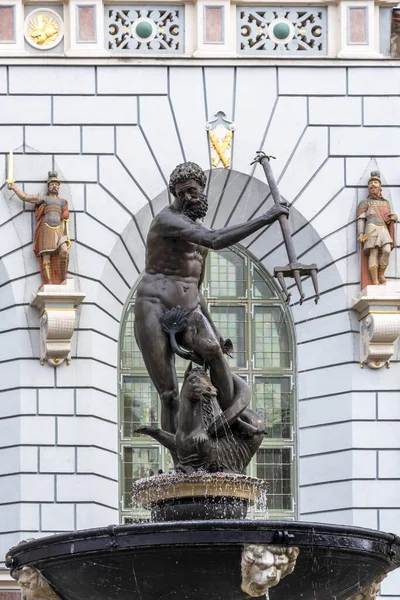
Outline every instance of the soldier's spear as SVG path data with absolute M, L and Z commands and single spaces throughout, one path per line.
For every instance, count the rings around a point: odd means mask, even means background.
M 315 292 L 315 303 L 318 302 L 319 296 L 317 274 L 318 269 L 316 264 L 306 265 L 299 263 L 297 258 L 289 228 L 288 220 L 285 215 L 280 215 L 279 220 L 289 261 L 287 266 L 274 268 L 274 275 L 278 280 L 283 291 L 286 296 L 286 302 L 290 302 L 291 294 L 287 288 L 285 281 L 285 277 L 290 277 L 294 278 L 300 294 L 300 304 L 302 304 L 305 296 L 302 287 L 301 276 L 311 276 Z M 257 151 L 257 155 L 251 164 L 260 163 L 264 170 L 273 199 L 276 204 L 281 204 L 282 201 L 278 187 L 274 177 L 270 163 L 270 159 L 275 157 L 266 155 L 263 151 Z

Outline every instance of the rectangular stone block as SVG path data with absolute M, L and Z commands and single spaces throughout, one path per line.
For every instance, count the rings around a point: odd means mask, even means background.
M 21 471 L 26 472 L 32 472 L 36 473 L 38 470 L 38 453 L 36 449 L 31 447 L 23 447 L 19 446 L 19 447 L 4 448 L 0 449 L 0 475 L 5 475 L 13 473 L 17 473 Z
M 115 508 L 111 508 L 91 503 L 86 504 L 79 504 L 76 506 L 77 520 L 77 529 L 86 528 L 103 527 L 112 524 L 119 524 L 119 519 L 118 510 Z
M 77 448 L 77 473 L 95 473 L 116 480 L 118 479 L 118 454 L 109 452 L 98 448 Z
M 322 425 L 326 423 L 334 423 L 340 421 L 349 421 L 353 419 L 371 420 L 375 420 L 376 416 L 376 405 L 375 394 L 371 392 L 362 393 L 352 392 L 335 396 L 328 396 L 325 398 L 317 398 L 313 400 L 307 400 L 300 402 L 298 406 L 299 424 L 300 429 L 314 425 Z
M 91 417 L 58 417 L 58 445 L 79 445 L 84 446 L 97 445 L 113 451 L 117 451 L 117 436 L 116 425 Z
M 39 504 L 28 503 L 26 504 L 17 503 L 15 504 L 11 504 L 0 506 L 0 521 L 2 524 L 2 533 L 6 533 L 18 530 L 24 530 L 37 531 L 40 529 L 39 522 Z
M 382 531 L 389 531 L 394 533 L 399 536 L 400 532 L 400 509 L 381 509 L 380 512 L 380 527 Z
M 353 498 L 352 493 L 352 481 L 347 482 L 338 482 L 328 483 L 316 486 L 311 486 L 300 489 L 300 502 L 301 510 L 303 515 L 338 509 L 348 509 L 352 507 Z M 309 516 L 308 520 L 312 520 Z
M 279 77 L 279 94 L 282 95 L 288 94 L 293 95 L 334 95 L 346 95 L 346 73 L 345 68 L 329 68 L 329 70 L 325 67 L 310 67 L 306 69 L 300 69 L 297 67 L 281 67 L 278 69 Z
M 378 448 L 396 449 L 399 447 L 400 433 L 400 422 L 388 422 L 381 421 L 377 422 L 357 422 L 353 423 L 353 442 L 355 447 L 362 448 Z
M 95 475 L 57 475 L 57 500 L 60 502 L 97 502 L 112 508 L 117 508 L 118 504 L 118 483 Z
M 304 457 L 300 460 L 299 483 L 300 487 L 310 484 L 340 480 L 360 478 L 371 479 L 376 479 L 376 451 L 346 451 L 327 455 Z
M 82 128 L 83 142 L 83 153 L 106 154 L 114 154 L 115 148 L 115 131 L 113 126 L 85 126 Z
M 315 454 L 340 450 L 350 449 L 352 446 L 352 423 L 342 423 L 301 430 L 299 436 L 299 444 L 300 456 L 305 456 L 311 454 Z
M 57 447 L 40 448 L 39 462 L 40 473 L 75 473 L 75 449 L 70 447 L 61 447 L 57 446 Z
M 75 527 L 74 514 L 74 504 L 69 504 L 64 503 L 60 504 L 41 504 L 42 527 L 42 531 L 60 532 L 65 531 L 73 531 Z
M 351 127 L 336 127 L 331 130 L 330 148 L 332 156 L 337 155 L 356 155 L 373 156 L 397 154 L 400 143 L 400 129 L 396 128 L 386 128 L 383 136 L 382 129 L 378 127 L 359 128 L 355 129 Z
M 60 415 L 69 415 L 74 413 L 74 389 L 39 389 L 39 414 Z
M 389 125 L 398 126 L 399 122 L 398 115 L 400 107 L 400 97 L 368 97 L 364 99 L 364 125 L 384 126 Z
M 348 82 L 350 95 L 363 95 L 367 96 L 384 95 L 400 95 L 400 68 L 396 67 L 380 67 L 376 68 L 370 67 L 348 67 Z
M 110 364 L 115 367 L 117 367 L 118 355 L 118 340 L 111 340 L 107 337 L 92 331 L 80 331 L 77 337 L 77 355 L 80 357 L 90 357 Z
M 167 68 L 150 66 L 146 67 L 133 65 L 129 66 L 98 67 L 98 94 L 107 94 L 114 95 L 119 94 L 142 95 L 167 94 Z
M 20 476 L 20 498 L 22 501 L 39 502 L 53 502 L 55 498 L 54 479 L 54 475 L 42 475 L 25 474 Z
M 52 169 L 52 157 L 49 155 L 44 155 L 35 154 L 31 155 L 16 155 L 14 158 L 14 177 L 18 182 L 25 181 L 37 181 L 46 180 L 47 178 L 48 171 Z M 0 102 L 1 104 L 1 97 Z
M 96 125 L 107 124 L 137 124 L 137 99 L 134 97 L 121 97 L 111 96 L 103 97 L 97 96 L 93 97 L 72 96 L 68 97 L 54 97 L 54 123 L 59 124 L 92 124 Z M 1 108 L 1 98 L 0 100 L 0 110 Z
M 299 370 L 304 370 L 317 367 L 345 362 L 350 362 L 354 360 L 353 339 L 353 333 L 341 335 L 333 338 L 318 339 L 305 344 L 298 345 L 298 366 Z
M 400 450 L 378 451 L 379 469 L 379 479 L 400 479 Z
M 95 80 L 94 67 L 86 66 L 52 66 L 36 66 L 33 68 L 29 66 L 10 66 L 10 94 L 37 94 L 62 95 L 85 94 L 95 94 Z
M 32 389 L 22 389 L 18 390 L 11 390 L 1 393 L 0 394 L 0 419 L 3 417 L 16 416 L 22 414 L 27 414 L 36 415 L 37 406 L 36 405 L 36 390 Z
M 0 152 L 7 153 L 12 150 L 22 149 L 23 139 L 23 130 L 22 126 L 0 126 Z
M 51 445 L 55 443 L 55 421 L 54 417 L 46 416 L 41 416 L 31 417 L 27 416 L 19 418 L 20 440 L 20 444 L 41 445 Z
M 387 420 L 400 420 L 400 392 L 379 392 L 378 397 L 378 419 Z
M 361 98 L 349 97 L 309 97 L 309 121 L 310 125 L 361 125 L 362 121 L 361 102 Z
M 55 161 L 56 167 L 58 167 L 63 175 L 64 181 L 73 182 L 92 182 L 97 181 L 97 161 L 95 156 L 86 156 L 80 155 L 76 156 L 66 155 L 57 155 Z
M 374 481 L 353 481 L 353 497 L 356 498 L 359 507 L 373 508 L 377 507 L 386 508 L 398 508 L 398 500 L 400 492 L 400 480 L 378 480 Z
M 33 149 L 43 153 L 80 153 L 80 128 L 76 126 L 69 126 L 65 127 L 61 126 L 41 126 L 37 127 L 29 125 L 26 129 L 26 145 Z
M 76 389 L 76 414 L 84 416 L 97 416 L 117 424 L 118 418 L 118 410 L 116 397 L 112 395 L 103 393 L 101 391 L 90 389 Z
M 360 200 L 365 198 L 368 194 L 367 185 L 371 169 L 369 169 L 371 162 L 371 157 L 353 157 L 351 158 L 346 158 L 346 181 L 347 185 L 356 186 L 361 186 L 361 189 L 357 190 Z M 384 196 L 388 195 L 386 185 L 393 186 L 400 186 L 400 172 L 398 168 L 398 157 L 383 157 L 379 159 L 379 167 L 381 172 L 384 177 L 386 186 L 383 189 Z M 351 190 L 354 194 L 356 190 Z
M 51 119 L 51 98 L 43 96 L 31 97 L 3 96 L 0 99 L 0 111 L 2 124 L 29 124 L 33 123 L 42 124 L 49 124 Z

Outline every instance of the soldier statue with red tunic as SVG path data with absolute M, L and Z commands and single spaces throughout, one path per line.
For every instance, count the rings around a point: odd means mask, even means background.
M 68 202 L 58 196 L 60 184 L 57 171 L 49 171 L 47 185 L 47 194 L 29 194 L 18 188 L 12 180 L 8 184 L 8 189 L 12 190 L 22 200 L 36 205 L 36 216 L 37 224 L 34 239 L 34 251 L 40 262 L 40 270 L 43 284 L 61 284 L 67 276 L 69 257 L 68 251 L 71 245 L 68 229 L 68 221 L 69 215 Z
M 367 285 L 378 285 L 386 283 L 385 272 L 389 263 L 390 254 L 395 244 L 395 224 L 398 220 L 397 214 L 392 213 L 391 203 L 382 196 L 382 185 L 379 171 L 373 171 L 368 182 L 369 193 L 367 198 L 359 204 L 357 214 L 358 242 L 362 244 L 361 263 L 361 290 Z

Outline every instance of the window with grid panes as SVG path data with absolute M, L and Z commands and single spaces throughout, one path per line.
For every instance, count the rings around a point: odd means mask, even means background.
M 248 475 L 269 480 L 268 511 L 270 518 L 291 519 L 295 517 L 296 496 L 295 445 L 294 371 L 293 340 L 290 314 L 272 279 L 261 266 L 238 247 L 209 253 L 203 290 L 212 318 L 223 336 L 231 339 L 234 345 L 234 356 L 226 358 L 232 371 L 245 379 L 252 386 L 252 407 L 264 421 L 267 433 L 261 446 L 248 468 Z M 171 470 L 173 466 L 169 452 L 149 437 L 134 433 L 139 424 L 160 425 L 160 400 L 146 370 L 134 337 L 134 318 L 133 309 L 135 298 L 134 291 L 126 309 L 121 333 L 120 354 L 120 406 L 121 508 L 122 522 L 129 523 L 148 518 L 147 512 L 132 508 L 130 501 L 130 488 L 135 479 Z M 176 357 L 176 368 L 181 382 L 188 362 Z M 248 512 L 251 518 L 265 518 L 264 508 L 258 512 L 257 506 Z

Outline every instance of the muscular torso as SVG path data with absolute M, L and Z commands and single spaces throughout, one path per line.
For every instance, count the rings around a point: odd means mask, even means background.
M 164 209 L 154 220 L 150 228 L 147 240 L 147 248 L 145 273 L 139 285 L 137 292 L 137 300 L 147 300 L 151 302 L 159 302 L 167 309 L 178 305 L 189 310 L 196 308 L 199 303 L 199 286 L 202 276 L 204 263 L 207 253 L 205 248 L 177 237 L 168 237 L 162 236 L 168 226 L 168 209 Z
M 53 227 L 59 226 L 61 222 L 61 213 L 55 210 L 56 211 L 51 211 L 47 212 L 44 216 L 43 222 Z M 40 202 L 38 203 L 43 203 L 47 206 L 59 206 L 62 212 L 66 201 L 60 198 L 44 195 L 40 197 Z

